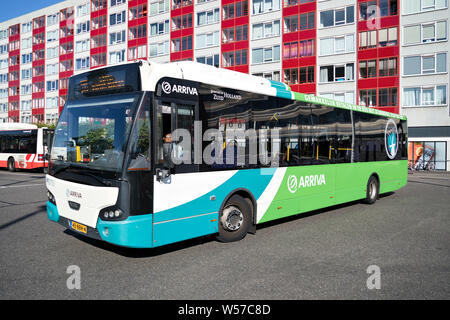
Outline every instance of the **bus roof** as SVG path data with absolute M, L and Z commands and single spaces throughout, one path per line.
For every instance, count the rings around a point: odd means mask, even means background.
M 36 129 L 38 128 L 37 125 L 33 124 L 21 123 L 0 123 L 0 130 L 21 130 Z

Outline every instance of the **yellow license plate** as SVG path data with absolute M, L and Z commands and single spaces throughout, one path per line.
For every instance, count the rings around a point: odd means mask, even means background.
M 87 227 L 81 224 L 74 222 L 72 222 L 71 225 L 72 229 L 76 230 L 83 233 L 87 234 Z

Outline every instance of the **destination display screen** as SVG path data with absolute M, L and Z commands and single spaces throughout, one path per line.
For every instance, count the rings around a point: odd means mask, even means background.
M 119 93 L 141 91 L 139 66 L 137 62 L 133 64 L 125 65 L 99 69 L 71 77 L 69 82 L 68 95 L 68 100 L 76 100 L 89 97 Z

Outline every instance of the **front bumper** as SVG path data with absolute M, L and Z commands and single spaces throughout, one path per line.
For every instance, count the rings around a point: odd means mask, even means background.
M 47 204 L 47 213 L 49 220 L 56 222 L 73 231 L 81 235 L 105 241 L 115 245 L 134 248 L 149 248 L 153 247 L 152 238 L 153 215 L 151 214 L 136 216 L 131 216 L 122 221 L 104 221 L 98 218 L 96 228 L 87 227 L 87 233 L 80 232 L 71 228 L 71 220 L 70 220 L 59 215 L 56 205 L 48 201 Z

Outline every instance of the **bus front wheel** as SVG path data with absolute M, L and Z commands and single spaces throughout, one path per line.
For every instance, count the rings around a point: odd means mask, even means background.
M 233 195 L 227 202 L 220 213 L 219 224 L 219 234 L 216 238 L 222 242 L 231 242 L 243 239 L 249 231 L 252 223 L 252 214 L 250 205 L 244 198 L 238 195 Z
M 369 178 L 368 184 L 367 182 L 366 199 L 363 201 L 368 204 L 373 204 L 378 199 L 379 193 L 379 183 L 377 178 L 373 175 Z
M 12 172 L 14 172 L 16 170 L 15 166 L 15 162 L 14 158 L 10 157 L 8 160 L 7 166 L 9 171 Z

